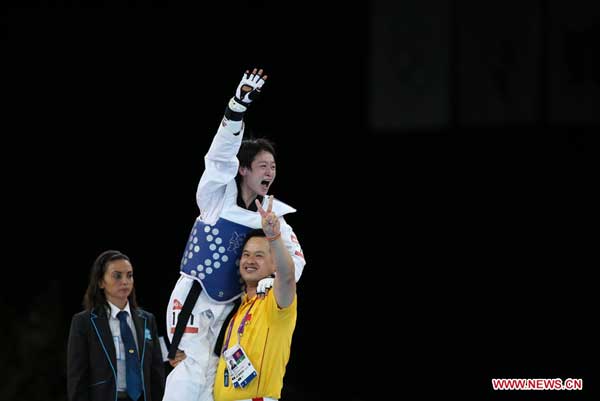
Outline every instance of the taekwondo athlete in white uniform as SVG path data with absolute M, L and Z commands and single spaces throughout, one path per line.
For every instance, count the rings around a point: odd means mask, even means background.
M 219 357 L 214 351 L 217 338 L 228 315 L 232 311 L 234 302 L 243 292 L 243 284 L 238 269 L 242 243 L 247 232 L 262 227 L 260 214 L 256 210 L 255 199 L 262 200 L 262 207 L 266 210 L 268 203 L 268 190 L 275 177 L 274 153 L 262 148 L 254 155 L 250 166 L 240 166 L 237 152 L 252 140 L 242 140 L 244 131 L 243 115 L 252 101 L 259 93 L 267 77 L 262 70 L 245 71 L 233 98 L 229 101 L 223 118 L 205 158 L 205 168 L 198 186 L 196 197 L 200 213 L 193 226 L 181 261 L 180 276 L 170 297 L 166 315 L 167 333 L 172 344 L 180 312 L 193 306 L 186 324 L 179 323 L 180 342 L 170 349 L 169 357 L 173 361 L 176 349 L 185 352 L 184 358 L 179 358 L 167 379 L 163 401 L 213 401 L 212 392 Z M 294 264 L 296 282 L 300 279 L 305 263 L 301 247 L 292 229 L 282 217 L 297 210 L 274 198 L 273 210 L 280 219 L 281 238 L 289 252 L 290 262 Z M 185 301 L 196 286 L 196 292 L 186 308 Z M 261 283 L 263 288 L 272 285 L 272 278 Z

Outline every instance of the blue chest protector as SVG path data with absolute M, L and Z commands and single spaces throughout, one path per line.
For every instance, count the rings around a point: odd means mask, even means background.
M 198 218 L 193 227 L 187 243 L 181 263 L 180 270 L 186 275 L 199 281 L 209 297 L 215 301 L 221 303 L 228 302 L 238 297 L 243 292 L 243 281 L 239 273 L 239 261 L 241 254 L 243 242 L 248 232 L 253 230 L 246 226 L 238 224 L 220 217 L 214 225 L 207 225 Z

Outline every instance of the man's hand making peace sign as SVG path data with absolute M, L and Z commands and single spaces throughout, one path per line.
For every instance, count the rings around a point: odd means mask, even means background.
M 296 285 L 294 271 L 294 265 L 284 243 L 281 239 L 280 222 L 278 216 L 272 211 L 273 201 L 273 196 L 269 196 L 267 210 L 265 211 L 259 201 L 255 200 L 257 209 L 261 216 L 262 229 L 266 237 L 270 244 L 270 250 L 274 260 L 276 273 L 273 286 L 277 303 L 280 308 L 284 308 L 292 304 L 294 300 L 296 292 Z

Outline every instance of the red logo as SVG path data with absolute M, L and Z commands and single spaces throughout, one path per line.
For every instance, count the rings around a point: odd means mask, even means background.
M 184 331 L 184 333 L 198 333 L 198 328 L 189 326 L 187 326 Z M 173 334 L 175 331 L 175 327 L 171 327 L 170 332 Z

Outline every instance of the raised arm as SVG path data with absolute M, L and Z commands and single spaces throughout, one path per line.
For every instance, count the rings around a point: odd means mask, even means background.
M 267 77 L 262 71 L 255 68 L 252 72 L 246 71 L 236 89 L 235 94 L 228 103 L 222 120 L 210 147 L 205 157 L 205 168 L 197 189 L 196 198 L 203 220 L 209 224 L 216 221 L 223 206 L 225 189 L 230 182 L 236 178 L 239 162 L 236 156 L 242 141 L 243 133 L 243 116 L 249 106 L 259 93 Z
M 291 226 L 286 222 L 282 215 L 280 218 L 281 237 L 291 257 L 294 264 L 295 281 L 298 282 L 299 281 L 303 271 L 306 263 L 302 249 L 299 241 Z
M 256 200 L 258 211 L 261 215 L 262 228 L 266 236 L 270 243 L 270 248 L 276 268 L 276 272 L 273 287 L 275 298 L 279 307 L 284 308 L 290 305 L 293 301 L 296 294 L 296 283 L 294 270 L 295 270 L 293 261 L 281 237 L 280 223 L 278 217 L 272 211 L 273 197 L 270 195 L 268 206 L 266 212 L 262 207 L 259 201 Z

